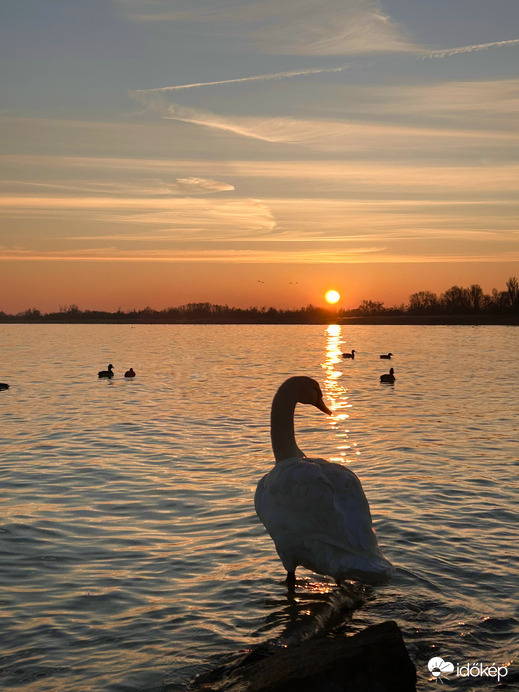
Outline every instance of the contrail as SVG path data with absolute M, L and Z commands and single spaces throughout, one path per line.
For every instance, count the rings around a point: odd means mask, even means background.
M 485 50 L 494 47 L 500 47 L 519 44 L 519 39 L 511 39 L 513 40 L 508 40 L 483 44 L 479 44 L 454 48 L 431 51 L 420 57 L 425 58 L 444 57 L 459 54 Z
M 304 76 L 323 73 L 338 72 L 347 69 L 348 65 L 342 65 L 342 66 L 326 68 L 310 68 L 302 70 L 290 71 L 239 78 L 235 79 L 196 83 L 162 87 L 150 89 L 136 90 L 132 93 L 155 93 L 173 91 L 208 86 L 222 85 L 245 82 L 282 79 L 300 76 Z

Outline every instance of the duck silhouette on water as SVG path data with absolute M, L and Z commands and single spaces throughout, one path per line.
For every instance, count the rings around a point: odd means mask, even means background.
M 5 383 L 0 383 L 0 391 L 6 390 L 9 389 L 9 384 Z
M 132 367 L 130 367 L 129 370 L 126 371 L 124 375 L 125 378 L 131 378 L 135 377 L 136 374 Z
M 98 377 L 101 378 L 107 378 L 111 379 L 114 375 L 113 370 L 113 365 L 109 364 L 107 370 L 103 370 L 98 372 Z
M 395 382 L 394 369 L 392 368 L 391 367 L 389 373 L 384 374 L 380 376 L 380 381 L 382 382 L 389 383 L 393 383 Z
M 383 354 L 379 356 L 381 360 L 382 359 L 391 359 L 391 358 L 394 354 L 393 355 L 390 351 L 388 354 Z
M 354 359 L 355 357 L 355 353 L 356 353 L 355 349 L 351 349 L 353 350 L 349 353 L 342 353 L 342 357 L 346 359 Z

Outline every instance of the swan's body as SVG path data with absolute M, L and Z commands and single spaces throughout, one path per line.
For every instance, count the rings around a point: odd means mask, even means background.
M 391 359 L 392 355 L 395 355 L 391 353 L 387 353 L 389 354 L 384 354 L 380 355 L 380 359 Z
M 113 365 L 109 364 L 107 370 L 101 371 L 98 372 L 98 377 L 101 378 L 111 378 L 114 376 L 113 369 Z
M 0 391 L 9 389 L 9 384 L 5 383 L 0 383 Z
M 350 359 L 354 359 L 355 357 L 355 353 L 356 353 L 355 349 L 351 349 L 353 350 L 349 353 L 342 353 L 343 358 Z
M 384 374 L 380 376 L 380 381 L 383 382 L 389 383 L 393 383 L 395 382 L 394 369 L 392 368 L 391 367 L 389 373 Z
M 294 377 L 286 381 L 279 389 L 272 404 L 271 423 L 272 444 L 276 461 L 274 468 L 258 482 L 255 498 L 256 512 L 274 541 L 278 553 L 287 573 L 287 581 L 292 589 L 295 584 L 295 569 L 300 565 L 318 573 L 331 576 L 339 583 L 342 579 L 355 578 L 370 583 L 378 583 L 388 578 L 393 571 L 391 564 L 382 556 L 373 530 L 369 506 L 358 477 L 346 466 L 318 458 L 307 458 L 296 445 L 294 433 L 294 410 L 297 402 L 312 404 L 331 415 L 323 401 L 318 383 L 308 377 Z
M 135 377 L 136 373 L 134 371 L 132 367 L 131 366 L 129 370 L 125 372 L 124 377 L 126 378 L 130 378 Z

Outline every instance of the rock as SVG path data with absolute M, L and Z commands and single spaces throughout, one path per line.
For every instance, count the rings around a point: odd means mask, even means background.
M 249 654 L 233 669 L 218 673 L 218 679 L 202 676 L 192 687 L 193 692 L 416 692 L 416 670 L 408 654 L 398 625 L 391 620 L 380 624 L 369 627 L 354 636 L 342 636 L 315 638 L 270 654 L 264 648 L 255 654 Z

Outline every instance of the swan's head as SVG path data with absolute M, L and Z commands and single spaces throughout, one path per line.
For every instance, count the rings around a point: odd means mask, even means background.
M 280 387 L 279 392 L 287 393 L 299 403 L 312 405 L 328 415 L 332 415 L 332 411 L 324 404 L 322 392 L 318 382 L 311 378 L 303 376 L 298 376 L 287 379 Z
M 392 375 L 394 374 L 394 368 L 390 368 L 389 374 Z

